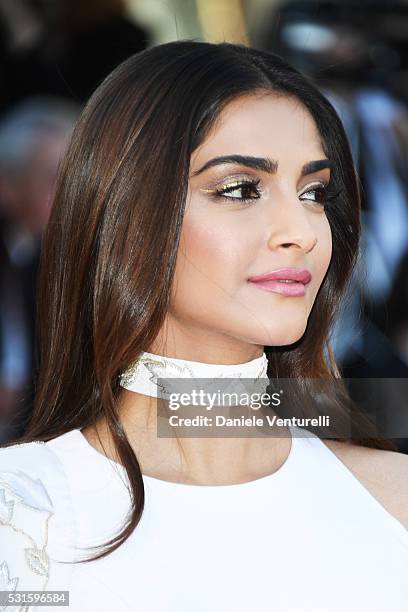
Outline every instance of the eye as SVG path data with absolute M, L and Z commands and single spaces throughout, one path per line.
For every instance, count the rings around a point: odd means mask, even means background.
M 229 201 L 239 201 L 243 203 L 249 203 L 253 200 L 260 198 L 261 194 L 257 187 L 261 179 L 257 180 L 242 180 L 236 181 L 226 184 L 223 188 L 214 190 L 215 195 Z
M 324 207 L 325 205 L 334 200 L 336 200 L 340 193 L 340 191 L 335 193 L 329 190 L 328 184 L 320 183 L 312 187 L 302 194 L 301 193 L 302 197 L 307 196 L 310 194 L 314 194 L 314 197 L 306 197 L 306 201 L 307 200 L 317 203 Z

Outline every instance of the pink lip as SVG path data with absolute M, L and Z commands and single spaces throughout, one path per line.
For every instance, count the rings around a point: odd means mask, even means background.
M 306 269 L 286 268 L 281 268 L 272 272 L 265 274 L 252 277 L 247 280 L 252 283 L 256 284 L 259 288 L 284 295 L 289 296 L 301 296 L 305 295 L 305 285 L 309 283 L 312 277 L 310 272 Z M 278 279 L 296 281 L 292 283 L 286 283 L 280 282 Z

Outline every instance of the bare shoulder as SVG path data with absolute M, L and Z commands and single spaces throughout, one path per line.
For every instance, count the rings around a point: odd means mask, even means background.
M 382 504 L 384 508 L 408 529 L 408 455 L 399 452 L 365 447 L 349 443 L 327 439 L 323 441 L 326 445 L 345 465 L 369 492 L 374 497 Z

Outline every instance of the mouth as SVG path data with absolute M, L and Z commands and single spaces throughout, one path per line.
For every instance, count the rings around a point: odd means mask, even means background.
M 249 282 L 261 289 L 272 292 L 291 297 L 297 297 L 305 295 L 305 290 L 306 286 L 312 279 L 311 273 L 307 269 L 286 268 L 282 268 L 272 272 L 252 277 L 247 280 Z

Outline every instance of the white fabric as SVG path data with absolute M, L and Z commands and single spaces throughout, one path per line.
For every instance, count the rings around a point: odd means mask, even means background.
M 100 545 L 120 529 L 130 505 L 124 468 L 105 457 L 90 445 L 78 428 L 45 443 L 37 442 L 0 449 L 0 579 L 3 589 L 61 589 L 70 591 L 69 612 L 308 612 L 406 612 L 408 608 L 408 531 L 368 491 L 320 439 L 302 429 L 292 428 L 292 447 L 286 462 L 275 473 L 259 479 L 235 485 L 204 486 L 175 483 L 144 476 L 146 500 L 142 519 L 128 540 L 112 554 L 98 561 L 85 564 L 65 565 L 57 561 L 75 557 L 74 546 Z M 55 607 L 30 607 L 29 611 L 52 611 Z M 26 608 L 8 607 L 7 611 L 21 611 Z
M 268 382 L 267 377 L 267 371 L 268 361 L 265 353 L 259 357 L 241 364 L 216 364 L 199 362 L 169 357 L 165 357 L 147 352 L 142 352 L 138 359 L 127 371 L 122 374 L 120 383 L 122 387 L 141 394 L 154 397 L 166 397 L 166 392 L 170 393 L 170 387 L 161 385 L 158 379 L 187 379 L 196 380 L 205 379 L 209 380 L 236 379 L 266 379 L 266 386 Z M 204 382 L 205 387 L 209 385 Z

